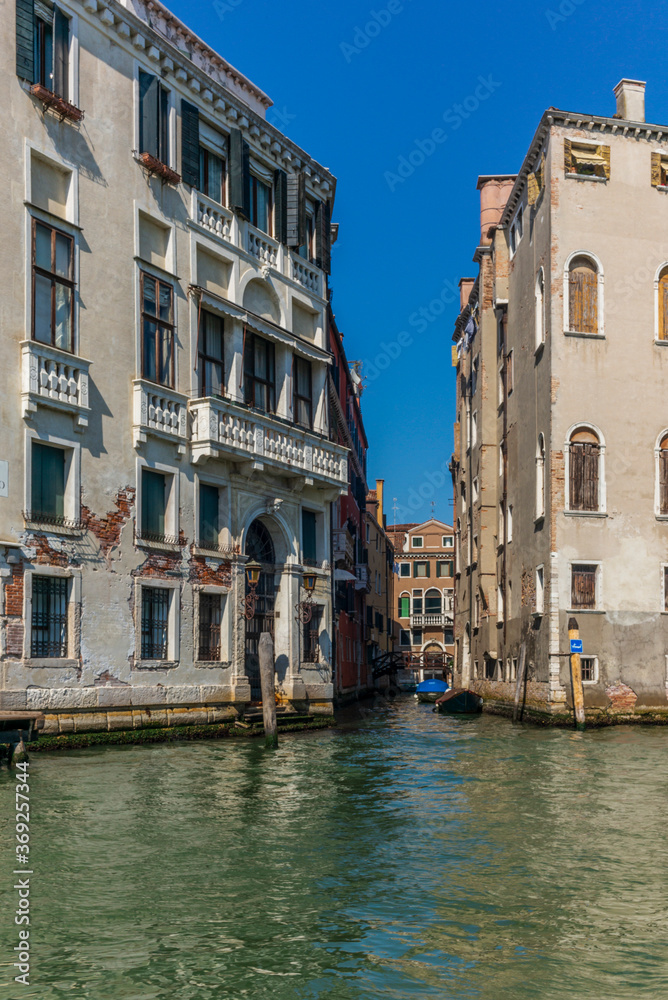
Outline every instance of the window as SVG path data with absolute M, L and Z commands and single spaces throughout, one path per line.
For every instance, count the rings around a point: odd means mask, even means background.
M 437 578 L 445 578 L 453 576 L 454 567 L 452 559 L 445 561 L 438 561 L 436 564 L 436 574 Z
M 414 578 L 423 577 L 430 577 L 430 564 L 427 562 L 414 562 Z
M 472 480 L 472 485 L 471 496 L 473 504 L 478 501 L 479 495 L 479 481 L 477 477 Z
M 403 594 L 399 597 L 398 606 L 398 616 L 401 618 L 406 618 L 410 616 L 410 598 L 408 594 Z
M 424 543 L 422 536 L 413 536 L 411 540 L 411 544 L 413 548 L 423 548 Z
M 573 564 L 571 570 L 571 604 L 573 609 L 590 610 L 597 610 L 597 579 L 598 569 L 597 565 Z
M 199 600 L 198 652 L 197 657 L 199 661 L 220 661 L 221 655 L 222 594 L 214 594 L 200 593 Z
M 544 278 L 544 273 L 542 267 L 538 273 L 536 281 L 535 292 L 535 349 L 537 350 L 545 343 L 546 329 L 545 297 Z
M 580 177 L 599 177 L 603 179 L 610 179 L 610 147 L 581 142 L 574 142 L 564 139 L 565 168 L 566 174 L 574 174 Z
M 294 391 L 293 406 L 294 422 L 311 430 L 313 423 L 312 382 L 312 367 L 309 361 L 294 354 L 293 387 Z
M 199 152 L 199 190 L 212 200 L 222 205 L 226 205 L 226 162 L 221 156 L 213 152 L 206 147 L 200 145 Z
M 202 548 L 218 549 L 220 536 L 220 496 L 218 487 L 200 482 L 199 487 L 199 543 Z M 164 477 L 163 478 L 162 493 L 164 497 Z M 163 516 L 163 531 L 164 529 L 164 514 Z M 144 470 L 145 474 L 149 470 Z
M 165 525 L 167 502 L 167 484 L 165 475 L 143 467 L 142 471 L 141 508 L 141 533 L 140 537 L 144 540 L 162 542 L 166 541 Z
M 479 366 L 479 355 L 472 361 L 471 372 L 471 397 L 475 396 L 477 390 Z M 474 424 L 475 422 L 475 413 L 474 415 Z
M 427 591 L 425 595 L 425 614 L 442 614 L 442 597 L 438 590 L 433 589 Z
M 476 592 L 475 596 L 474 607 L 474 628 L 479 628 L 480 622 L 480 593 Z
M 541 616 L 544 612 L 544 566 L 540 566 L 536 568 L 535 575 L 535 613 Z
M 514 391 L 514 353 L 511 349 L 506 358 L 506 389 L 508 396 Z
M 168 648 L 168 637 L 170 590 L 165 588 L 141 586 L 141 658 L 148 660 L 167 660 Z
M 400 629 L 399 636 L 399 646 L 411 646 L 410 632 L 404 629 Z
M 660 341 L 668 341 L 668 265 L 661 270 L 655 285 L 657 300 L 657 324 L 656 339 Z
M 663 574 L 663 580 L 662 578 L 663 588 L 663 592 L 662 609 L 664 612 L 668 612 L 668 565 L 664 565 L 662 570 Z
M 165 165 L 169 165 L 169 93 L 157 77 L 139 70 L 139 152 L 149 154 Z
M 538 520 L 544 517 L 545 513 L 545 441 L 542 432 L 538 437 L 536 456 L 536 496 L 535 519 Z
M 475 447 L 477 443 L 477 411 L 474 411 L 471 416 L 471 447 Z
M 272 234 L 273 200 L 272 187 L 251 173 L 250 178 L 250 222 L 254 227 L 271 236 Z
M 373 608 L 370 606 L 366 606 L 366 621 L 368 626 L 371 627 L 373 626 Z
M 222 398 L 224 394 L 224 345 L 223 334 L 224 326 L 222 317 L 203 309 L 200 311 L 198 354 L 199 393 L 202 398 L 212 396 Z
M 423 631 L 420 629 L 414 629 L 412 635 L 412 644 L 415 646 L 422 646 L 423 640 Z
M 504 619 L 504 597 L 502 585 L 498 583 L 497 588 L 497 620 L 502 623 Z
M 32 339 L 69 352 L 73 352 L 73 299 L 74 291 L 73 268 L 73 238 L 48 225 L 33 219 L 32 280 Z
M 422 590 L 413 591 L 413 613 L 414 615 L 423 613 L 423 594 Z
M 450 548 L 454 547 L 454 537 L 449 535 L 443 535 L 442 538 L 442 548 Z
M 399 566 L 399 573 L 400 577 L 411 577 L 411 563 L 402 562 Z M 367 535 L 367 542 L 368 540 L 368 533 Z
M 310 621 L 304 624 L 303 629 L 303 641 L 304 655 L 303 662 L 310 663 L 318 663 L 320 658 L 320 633 L 323 610 L 321 606 L 317 606 L 313 609 L 313 613 Z
M 141 271 L 142 331 L 142 377 L 157 384 L 174 387 L 174 333 L 173 310 L 173 289 L 171 285 Z
M 511 258 L 515 253 L 523 234 L 523 210 L 520 206 L 510 229 L 510 252 Z
M 581 656 L 581 665 L 582 679 L 583 683 L 596 683 L 598 680 L 598 658 L 590 656 Z
M 315 206 L 310 202 L 306 200 L 305 215 L 305 221 L 304 242 L 298 247 L 298 254 L 303 258 L 312 262 L 315 260 Z
M 54 524 L 63 524 L 65 520 L 64 514 L 66 470 L 66 457 L 63 449 L 43 444 L 33 440 L 31 448 L 31 508 L 28 519 Z
M 583 256 L 576 256 L 570 263 L 568 270 L 568 316 L 567 331 L 585 334 L 599 334 L 599 312 L 598 293 L 599 277 L 597 267 L 590 258 Z
M 275 412 L 275 398 L 276 394 L 275 377 L 275 355 L 274 344 L 252 333 L 247 333 L 244 349 L 244 375 L 245 401 L 247 405 L 271 413 Z
M 513 505 L 508 505 L 506 522 L 507 540 L 508 544 L 512 541 L 513 533 Z
M 302 559 L 304 564 L 315 564 L 317 556 L 316 551 L 316 514 L 308 510 L 302 510 Z
M 653 187 L 664 187 L 668 186 L 668 156 L 658 152 L 651 152 L 651 183 Z
M 383 617 L 382 613 L 375 611 L 375 628 L 379 631 L 383 631 Z
M 668 434 L 662 438 L 659 445 L 657 457 L 658 465 L 658 514 L 661 516 L 668 516 Z
M 68 77 L 69 73 L 69 18 L 61 11 L 46 0 L 36 0 L 34 7 L 34 83 L 38 84 L 67 101 L 69 97 Z
M 597 434 L 587 429 L 579 429 L 571 435 L 569 446 L 569 510 L 595 512 L 600 510 L 599 472 L 601 449 Z
M 68 590 L 69 582 L 66 578 L 50 576 L 40 576 L 35 574 L 32 578 L 31 645 L 31 658 L 66 658 L 68 653 Z

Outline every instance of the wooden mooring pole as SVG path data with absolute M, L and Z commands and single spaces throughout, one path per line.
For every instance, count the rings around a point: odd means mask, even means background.
M 265 743 L 267 747 L 274 748 L 278 746 L 275 691 L 274 649 L 272 635 L 268 632 L 262 632 L 259 641 L 259 659 L 263 712 L 263 719 L 265 734 Z
M 519 716 L 521 720 L 520 708 L 520 701 L 522 690 L 524 686 L 524 681 L 526 669 L 526 644 L 522 642 L 520 649 L 518 669 L 516 679 L 516 685 L 512 721 L 516 722 Z
M 575 618 L 570 618 L 568 624 L 568 633 L 570 652 L 571 676 L 576 729 L 582 732 L 585 728 L 584 693 L 583 689 L 581 659 L 581 646 L 578 623 Z

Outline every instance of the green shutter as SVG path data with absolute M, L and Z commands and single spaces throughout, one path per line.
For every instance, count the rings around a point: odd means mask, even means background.
M 230 207 L 246 219 L 250 218 L 250 186 L 249 147 L 243 138 L 240 130 L 233 128 L 230 132 L 229 163 L 229 185 Z
M 139 70 L 140 127 L 139 148 L 140 153 L 146 152 L 159 159 L 159 140 L 158 135 L 159 119 L 160 87 L 158 78 Z
M 295 249 L 304 244 L 306 239 L 305 176 L 303 172 L 287 175 L 287 245 Z
M 64 517 L 65 470 L 65 453 L 61 449 L 43 445 L 33 441 L 32 450 L 31 481 L 31 505 L 33 515 L 40 514 L 58 517 Z
M 275 233 L 277 241 L 287 246 L 287 175 L 285 171 L 278 168 L 275 172 Z
M 142 469 L 142 495 L 141 530 L 143 535 L 164 536 L 165 530 L 166 484 L 164 475 L 147 469 Z
M 200 516 L 199 535 L 201 544 L 218 546 L 219 540 L 219 488 L 208 485 L 200 484 L 199 493 L 199 510 Z
M 315 219 L 316 233 L 316 263 L 325 273 L 329 274 L 331 269 L 330 250 L 330 209 L 329 202 L 318 202 L 316 205 L 316 215 Z
M 399 604 L 399 614 L 401 618 L 406 618 L 410 616 L 410 598 L 407 596 L 401 596 Z
M 183 182 L 194 187 L 199 187 L 199 111 L 197 107 L 182 99 L 181 104 L 181 173 Z
M 70 25 L 69 20 L 59 9 L 55 7 L 53 40 L 54 52 L 54 92 L 64 100 L 68 100 L 69 29 Z
M 314 562 L 316 559 L 316 516 L 314 512 L 302 510 L 302 553 L 303 559 Z
M 16 0 L 16 72 L 19 77 L 33 84 L 34 80 L 34 7 L 33 0 Z

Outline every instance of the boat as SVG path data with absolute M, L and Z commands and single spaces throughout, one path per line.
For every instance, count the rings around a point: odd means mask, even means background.
M 436 678 L 424 680 L 417 684 L 416 689 L 416 695 L 419 702 L 436 702 L 438 698 L 448 692 L 449 688 L 448 684 L 443 680 Z
M 447 691 L 436 700 L 435 709 L 439 712 L 445 714 L 477 714 L 481 712 L 483 707 L 483 698 L 475 692 L 468 689 L 458 688 L 452 688 Z

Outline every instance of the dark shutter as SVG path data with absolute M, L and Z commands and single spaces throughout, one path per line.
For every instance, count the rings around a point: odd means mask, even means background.
M 572 569 L 572 592 L 571 599 L 573 608 L 596 609 L 596 566 L 583 566 L 574 566 Z
M 660 513 L 664 515 L 668 513 L 668 450 L 662 448 L 659 453 L 659 466 L 660 488 Z
M 304 244 L 306 240 L 305 180 L 305 175 L 301 173 L 287 175 L 287 245 L 295 249 Z
M 592 511 L 598 510 L 599 504 L 599 457 L 600 449 L 598 445 L 587 443 L 584 447 L 585 451 L 584 460 L 585 510 Z
M 314 512 L 302 510 L 302 553 L 304 561 L 308 563 L 312 563 L 316 561 L 316 516 Z
M 183 99 L 181 103 L 181 173 L 183 182 L 194 187 L 199 187 L 199 109 Z
M 159 159 L 158 125 L 159 117 L 159 106 L 160 88 L 158 78 L 149 74 L 139 71 L 140 113 L 140 134 L 139 139 L 140 153 L 147 152 Z
M 55 93 L 66 101 L 69 99 L 68 92 L 69 19 L 56 6 L 54 16 L 54 36 L 53 40 L 54 52 L 54 83 L 53 88 Z
M 569 463 L 570 466 L 569 475 L 570 482 L 569 487 L 569 509 L 575 511 L 585 509 L 584 504 L 584 444 L 580 443 L 572 442 L 570 446 Z
M 249 148 L 239 129 L 231 129 L 230 134 L 229 192 L 230 196 L 230 207 L 245 218 L 250 219 L 250 187 Z
M 285 171 L 278 169 L 275 172 L 275 235 L 277 240 L 281 243 L 287 245 L 287 175 Z
M 30 82 L 34 82 L 34 11 L 33 0 L 16 0 L 16 72 L 19 77 Z
M 329 202 L 318 202 L 316 205 L 316 216 L 315 220 L 316 228 L 316 263 L 325 273 L 330 274 L 330 209 Z

